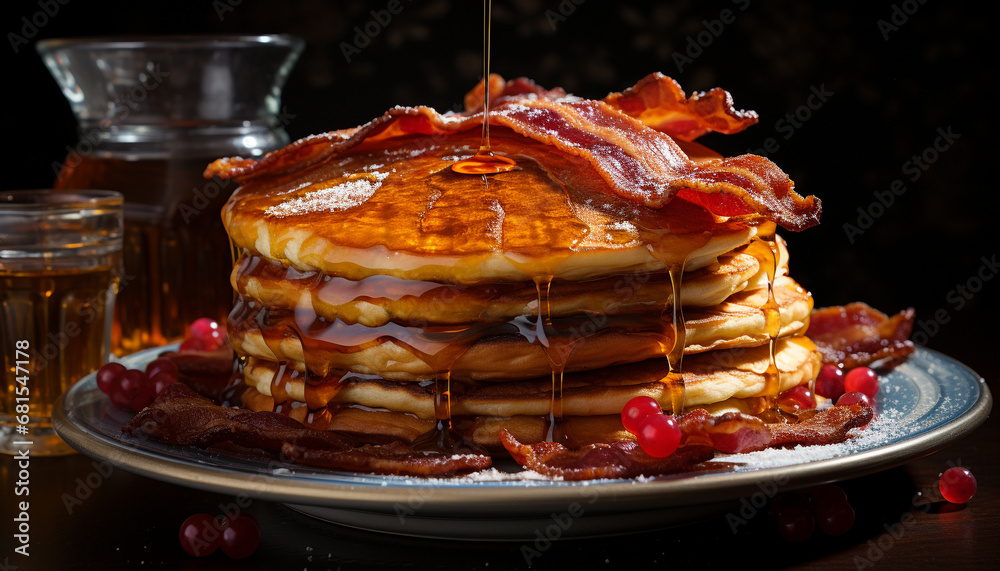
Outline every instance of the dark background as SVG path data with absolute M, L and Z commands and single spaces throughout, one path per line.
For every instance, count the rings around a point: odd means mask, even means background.
M 952 291 L 966 284 L 997 251 L 989 177 L 996 146 L 988 133 L 995 121 L 996 68 L 989 21 L 971 2 L 910 2 L 818 3 L 783 1 L 677 2 L 514 0 L 493 2 L 493 70 L 507 77 L 526 76 L 547 87 L 560 86 L 580 96 L 600 98 L 658 70 L 677 79 L 688 92 L 720 86 L 732 93 L 737 107 L 759 112 L 760 124 L 734 136 L 709 135 L 700 140 L 728 155 L 764 148 L 768 138 L 779 147 L 767 155 L 792 176 L 801 194 L 814 194 L 824 201 L 821 226 L 790 236 L 793 275 L 814 294 L 818 306 L 861 300 L 890 313 L 913 305 L 930 333 L 934 312 L 944 308 L 938 334 L 917 338 L 986 372 L 998 370 L 985 355 L 992 342 L 985 326 L 998 316 L 994 281 L 989 281 L 960 308 Z M 388 2 L 285 0 L 279 3 L 244 0 L 163 3 L 70 1 L 16 54 L 4 45 L 5 97 L 3 123 L 9 135 L 2 188 L 44 187 L 53 183 L 52 163 L 62 161 L 75 139 L 75 123 L 68 105 L 33 49 L 37 39 L 108 34 L 209 33 L 293 33 L 308 43 L 284 90 L 283 106 L 291 118 L 286 127 L 292 138 L 364 123 L 394 105 L 424 104 L 452 110 L 481 76 L 481 3 L 474 1 L 440 0 L 402 1 L 403 10 L 348 64 L 340 43 L 353 42 L 355 25 L 363 28 Z M 843 225 L 859 223 L 858 208 L 879 210 L 874 192 L 887 192 L 896 178 L 905 182 L 907 190 L 851 244 Z M 960 137 L 912 182 L 915 171 L 903 165 L 935 142 L 940 128 Z M 3 31 L 20 33 L 22 18 L 40 10 L 37 2 L 6 2 L 3 7 Z M 814 89 L 833 93 L 813 110 L 807 106 Z M 721 31 L 698 53 L 691 45 L 721 27 Z M 899 29 L 880 29 L 879 20 L 892 24 L 894 16 Z M 722 22 L 724 9 L 730 9 L 736 21 Z M 798 111 L 800 122 L 784 119 Z
M 596 98 L 625 88 L 653 70 L 675 77 L 688 92 L 720 86 L 732 92 L 737 108 L 757 110 L 761 122 L 744 133 L 728 137 L 709 135 L 701 141 L 727 154 L 740 154 L 773 139 L 779 148 L 768 156 L 791 175 L 800 194 L 814 194 L 824 201 L 822 225 L 799 234 L 784 233 L 790 245 L 793 276 L 814 294 L 818 306 L 862 300 L 891 314 L 911 305 L 917 309 L 919 340 L 974 367 L 996 388 L 997 287 L 996 270 L 982 261 L 998 255 L 994 170 L 996 147 L 990 134 L 996 123 L 995 31 L 990 20 L 974 2 L 884 1 L 848 3 L 787 1 L 693 2 L 497 0 L 493 6 L 493 71 L 506 77 L 527 76 L 547 87 L 561 86 L 578 95 Z M 285 86 L 283 105 L 294 118 L 286 126 L 292 138 L 361 124 L 394 105 L 428 104 L 443 110 L 454 108 L 481 76 L 481 4 L 475 1 L 433 0 L 408 2 L 377 37 L 348 63 L 340 47 L 372 18 L 368 10 L 385 8 L 387 2 L 297 0 L 224 2 L 94 2 L 70 0 L 19 53 L 3 45 L 5 156 L 1 188 L 43 187 L 52 184 L 51 162 L 62 160 L 75 139 L 75 123 L 69 107 L 32 47 L 39 38 L 131 33 L 290 33 L 304 37 L 308 46 Z M 899 178 L 908 189 L 851 244 L 843 225 L 858 224 L 859 208 L 866 209 Z M 933 144 L 940 130 L 960 135 L 916 180 L 907 162 Z M 1 21 L 4 33 L 20 31 L 22 18 L 39 10 L 38 3 L 4 2 Z M 699 54 L 689 47 L 726 8 L 736 16 Z M 814 88 L 834 93 L 815 109 L 804 108 Z M 785 114 L 809 115 L 790 133 Z M 958 305 L 959 288 L 979 289 Z M 676 54 L 694 59 L 678 69 Z M 899 28 L 879 27 L 880 19 Z

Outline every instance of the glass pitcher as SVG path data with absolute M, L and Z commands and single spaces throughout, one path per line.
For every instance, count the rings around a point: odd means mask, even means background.
M 288 144 L 280 102 L 282 86 L 305 44 L 301 39 L 283 35 L 256 36 L 165 36 L 161 37 L 58 39 L 39 42 L 37 49 L 71 106 L 79 127 L 79 141 L 58 168 L 55 189 L 101 188 L 120 191 L 125 197 L 124 260 L 111 344 L 119 356 L 184 337 L 185 327 L 200 316 L 224 320 L 233 300 L 229 279 L 232 263 L 228 240 L 220 219 L 220 210 L 237 185 L 231 181 L 202 178 L 202 172 L 213 159 L 229 156 L 255 157 Z

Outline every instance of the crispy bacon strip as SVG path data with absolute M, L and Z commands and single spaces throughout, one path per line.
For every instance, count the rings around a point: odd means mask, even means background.
M 406 474 L 430 476 L 483 470 L 491 466 L 490 456 L 473 454 L 457 455 L 425 455 L 413 451 L 410 447 L 400 442 L 394 442 L 389 444 L 377 445 L 369 445 L 343 450 L 327 450 L 310 448 L 286 442 L 281 449 L 284 456 L 295 463 L 346 471 L 369 472 L 380 474 Z
M 656 71 L 643 78 L 634 86 L 622 92 L 609 94 L 604 100 L 608 104 L 641 121 L 646 125 L 682 140 L 691 141 L 711 131 L 727 134 L 737 133 L 758 122 L 758 116 L 756 112 L 736 110 L 730 93 L 717 87 L 707 92 L 693 93 L 689 99 L 677 81 Z
M 831 444 L 845 441 L 848 437 L 848 433 L 851 429 L 863 427 L 870 423 L 874 415 L 873 408 L 859 404 L 838 406 L 819 411 L 808 419 L 797 423 L 777 424 L 768 424 L 767 426 L 771 434 L 770 446 L 815 445 Z
M 778 424 L 765 424 L 759 418 L 739 413 L 727 413 L 714 417 L 703 409 L 697 409 L 677 418 L 682 434 L 681 445 L 673 455 L 660 459 L 654 458 L 643 452 L 635 440 L 623 440 L 608 444 L 592 444 L 573 451 L 554 441 L 526 444 L 517 441 L 506 429 L 501 432 L 501 442 L 518 464 L 544 475 L 572 480 L 603 478 L 625 478 L 682 472 L 714 457 L 714 450 L 726 453 L 750 452 L 778 446 L 831 444 L 845 441 L 851 429 L 864 427 L 873 419 L 873 409 L 862 405 L 849 405 L 823 410 L 798 423 Z
M 787 175 L 766 158 L 750 155 L 693 163 L 669 135 L 649 127 L 608 102 L 562 97 L 562 90 L 545 91 L 526 79 L 506 82 L 491 102 L 490 125 L 507 129 L 587 160 L 618 196 L 652 208 L 662 208 L 678 195 L 698 203 L 719 216 L 765 217 L 790 230 L 801 230 L 817 224 L 822 205 L 817 198 L 799 196 Z M 304 138 L 257 161 L 239 158 L 221 159 L 209 165 L 204 175 L 246 180 L 258 176 L 287 175 L 337 157 L 363 142 L 380 143 L 398 137 L 416 135 L 435 136 L 481 128 L 482 111 L 473 106 L 477 89 L 468 98 L 469 112 L 442 115 L 427 107 L 397 107 L 361 127 Z M 690 113 L 699 112 L 701 104 L 691 104 Z M 654 79 L 638 91 L 649 90 L 649 85 L 660 82 Z M 662 104 L 677 107 L 664 97 Z M 612 101 L 618 105 L 624 104 L 621 97 Z
M 502 444 L 520 465 L 550 477 L 560 477 L 566 480 L 583 480 L 603 478 L 626 478 L 667 474 L 685 471 L 700 463 L 711 459 L 715 454 L 708 446 L 684 446 L 667 458 L 655 458 L 645 453 L 634 440 L 624 440 L 608 444 L 591 444 L 577 450 L 570 450 L 556 442 L 544 442 L 525 444 L 520 442 L 505 429 L 500 434 Z
M 765 449 L 771 442 L 771 435 L 766 424 L 757 417 L 732 412 L 713 417 L 704 409 L 696 409 L 677 418 L 678 424 L 682 432 L 681 444 L 697 444 L 706 445 L 725 453 L 739 453 Z
M 127 433 L 147 436 L 170 444 L 203 447 L 228 443 L 275 452 L 282 451 L 293 461 L 340 470 L 419 475 L 443 475 L 461 471 L 477 470 L 491 466 L 490 456 L 468 455 L 430 455 L 416 452 L 401 443 L 368 445 L 341 434 L 310 429 L 287 416 L 271 412 L 257 412 L 218 406 L 180 382 L 166 386 L 151 405 L 136 415 L 122 430 Z
M 812 312 L 806 335 L 813 340 L 823 356 L 823 362 L 838 364 L 848 369 L 888 358 L 895 360 L 903 358 L 914 351 L 914 343 L 908 339 L 912 330 L 915 313 L 913 308 L 908 308 L 891 318 L 863 303 L 857 302 L 842 306 L 836 306 L 817 309 Z

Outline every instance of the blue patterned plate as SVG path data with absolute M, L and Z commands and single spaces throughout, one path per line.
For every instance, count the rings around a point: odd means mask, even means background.
M 670 477 L 580 482 L 553 481 L 509 466 L 464 478 L 428 479 L 332 472 L 276 461 L 264 463 L 197 448 L 170 446 L 120 433 L 130 416 L 114 407 L 97 388 L 93 373 L 72 387 L 55 407 L 52 422 L 60 436 L 80 452 L 148 477 L 198 489 L 284 503 L 303 513 L 351 527 L 417 536 L 464 539 L 536 539 L 539 533 L 563 538 L 626 533 L 679 524 L 732 508 L 741 499 L 855 477 L 894 467 L 937 450 L 967 435 L 987 418 L 993 401 L 984 379 L 960 362 L 921 347 L 906 362 L 882 378 L 878 419 L 857 437 L 843 444 L 775 450 L 717 458 L 719 470 Z M 123 359 L 123 365 L 141 369 L 158 354 L 175 346 L 146 350 Z

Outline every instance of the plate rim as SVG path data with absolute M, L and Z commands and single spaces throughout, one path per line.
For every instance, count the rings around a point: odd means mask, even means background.
M 862 476 L 897 466 L 939 450 L 971 433 L 985 421 L 992 407 L 992 395 L 984 378 L 968 366 L 935 350 L 920 346 L 917 351 L 925 351 L 961 368 L 970 378 L 978 379 L 979 395 L 975 402 L 957 417 L 935 428 L 887 445 L 842 456 L 792 465 L 727 473 L 723 486 L 714 478 L 691 477 L 682 479 L 568 482 L 543 481 L 539 484 L 478 486 L 465 484 L 448 485 L 434 478 L 429 484 L 355 483 L 297 479 L 291 480 L 279 475 L 247 472 L 225 466 L 196 463 L 133 447 L 101 434 L 95 434 L 73 423 L 67 415 L 66 401 L 94 378 L 92 372 L 62 395 L 53 409 L 52 420 L 57 433 L 73 447 L 86 455 L 108 461 L 129 472 L 178 485 L 224 494 L 243 495 L 268 501 L 392 514 L 400 502 L 411 502 L 416 490 L 431 488 L 434 492 L 421 499 L 419 511 L 422 515 L 431 516 L 468 512 L 473 504 L 477 512 L 523 517 L 533 504 L 539 511 L 548 512 L 553 505 L 567 505 L 583 500 L 594 513 L 639 508 L 698 505 L 706 493 L 713 492 L 712 500 L 733 500 L 761 490 L 760 483 L 785 481 L 777 486 L 784 491 Z M 128 355 L 122 361 L 139 361 L 154 352 L 169 350 L 172 344 Z M 376 475 L 357 474 L 361 477 L 382 478 Z M 404 481 L 423 481 L 419 476 Z

